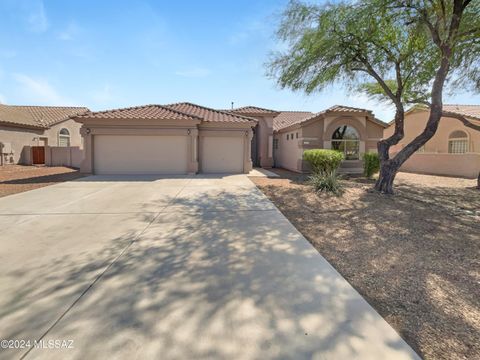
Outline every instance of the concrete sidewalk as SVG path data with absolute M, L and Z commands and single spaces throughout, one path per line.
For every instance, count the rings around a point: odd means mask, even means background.
M 0 199 L 0 245 L 0 293 L 0 339 L 43 339 L 48 346 L 48 340 L 73 340 L 73 349 L 34 349 L 29 351 L 0 350 L 0 358 L 20 357 L 53 359 L 88 358 L 160 358 L 164 359 L 195 358 L 271 359 L 276 358 L 309 359 L 412 359 L 419 358 L 398 335 L 324 259 L 259 190 L 243 175 L 157 178 L 153 177 L 91 177 Z

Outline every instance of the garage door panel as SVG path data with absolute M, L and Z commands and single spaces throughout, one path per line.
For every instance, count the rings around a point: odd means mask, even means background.
M 244 156 L 244 137 L 213 137 L 204 137 L 202 142 L 201 167 L 202 172 L 207 173 L 243 173 L 243 168 L 244 164 L 243 160 Z
M 188 137 L 184 136 L 112 135 L 95 135 L 93 151 L 94 168 L 95 174 L 183 174 L 187 173 L 187 143 Z

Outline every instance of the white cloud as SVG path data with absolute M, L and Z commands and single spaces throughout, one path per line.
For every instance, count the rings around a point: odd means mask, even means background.
M 209 76 L 212 72 L 208 69 L 200 67 L 194 67 L 192 68 L 191 68 L 175 72 L 176 75 L 189 78 L 201 78 Z
M 43 1 L 40 1 L 35 4 L 33 11 L 30 12 L 27 19 L 29 26 L 30 30 L 34 32 L 44 32 L 48 29 L 49 25 L 44 5 Z
M 12 75 L 19 87 L 20 93 L 26 102 L 38 103 L 48 105 L 75 105 L 72 101 L 61 95 L 57 91 L 46 79 L 34 78 L 24 74 L 17 73 Z
M 271 29 L 268 26 L 268 22 L 261 19 L 253 20 L 249 19 L 244 23 L 238 25 L 239 30 L 230 35 L 227 42 L 231 45 L 235 45 L 244 44 L 249 42 L 254 39 L 264 39 L 269 37 Z
M 58 37 L 61 40 L 68 41 L 72 40 L 81 32 L 81 28 L 74 22 L 72 20 L 63 31 L 59 32 Z

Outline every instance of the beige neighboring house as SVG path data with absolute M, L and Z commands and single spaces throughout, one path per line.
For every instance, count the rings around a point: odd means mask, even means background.
M 400 170 L 417 173 L 463 177 L 470 178 L 476 178 L 480 171 L 480 131 L 468 128 L 459 120 L 454 118 L 443 117 L 440 121 L 436 134 L 416 153 L 407 160 Z M 429 110 L 421 107 L 415 107 L 406 112 L 405 119 L 405 136 L 399 144 L 391 148 L 391 155 L 396 153 L 423 131 L 429 116 Z M 474 124 L 480 125 L 480 105 L 444 105 L 444 111 L 462 115 Z M 394 131 L 394 125 L 392 121 L 384 133 L 385 138 L 391 136 Z
M 74 119 L 82 125 L 80 132 L 84 138 L 85 156 L 80 169 L 83 173 L 98 174 L 170 174 L 217 173 L 248 173 L 252 168 L 251 154 L 252 128 L 256 126 L 258 121 L 253 118 L 201 106 L 185 102 L 167 105 L 149 105 L 88 113 Z
M 384 129 L 387 125 L 375 117 L 371 110 L 337 105 L 317 113 L 301 111 L 276 111 L 250 106 L 231 110 L 231 112 L 250 116 L 258 119 L 259 123 L 255 129 L 255 138 L 258 140 L 253 142 L 252 158 L 255 165 L 266 167 L 279 167 L 298 172 L 309 172 L 309 166 L 303 159 L 303 152 L 308 149 L 334 149 L 344 152 L 346 158 L 341 167 L 341 171 L 354 173 L 363 172 L 361 155 L 366 152 L 377 152 L 377 143 L 383 136 Z
M 35 164 L 79 166 L 82 154 L 81 149 L 82 140 L 79 131 L 80 125 L 71 118 L 85 113 L 89 110 L 84 107 L 25 106 L 16 106 L 0 104 L 0 145 L 1 156 L 0 165 L 17 164 L 24 164 L 28 165 Z

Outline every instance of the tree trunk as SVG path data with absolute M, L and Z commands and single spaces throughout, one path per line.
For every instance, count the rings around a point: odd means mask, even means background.
M 385 194 L 393 194 L 393 184 L 397 173 L 399 168 L 395 163 L 390 160 L 385 162 L 381 166 L 379 177 L 375 185 L 375 190 Z

